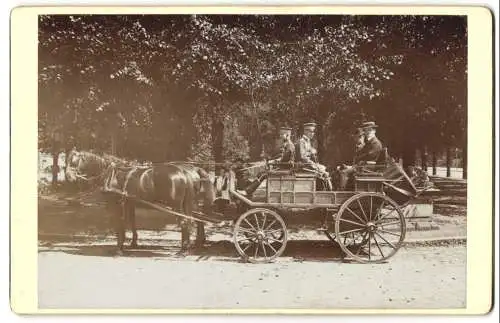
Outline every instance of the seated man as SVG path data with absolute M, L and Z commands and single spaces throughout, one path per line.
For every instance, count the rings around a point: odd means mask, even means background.
M 326 170 L 326 166 L 317 163 L 316 150 L 312 147 L 311 142 L 315 133 L 316 123 L 305 123 L 304 126 L 304 131 L 303 135 L 299 140 L 296 145 L 298 163 L 299 161 L 302 165 L 302 168 L 315 172 L 321 178 L 326 182 L 328 191 L 332 189 L 332 187 L 329 174 Z
M 292 129 L 288 127 L 281 127 L 280 132 L 281 145 L 280 148 L 280 155 L 274 159 L 269 161 L 270 164 L 276 164 L 279 168 L 284 169 L 288 169 L 292 168 L 295 160 L 295 147 L 292 141 L 291 142 L 291 137 Z
M 385 161 L 384 149 L 381 142 L 376 136 L 376 129 L 378 126 L 373 122 L 364 122 L 358 130 L 362 131 L 364 139 L 363 141 L 360 137 L 356 144 L 356 151 L 354 159 L 354 165 L 356 166 L 373 165 Z M 356 167 L 343 165 L 338 171 L 339 180 L 339 189 L 344 190 L 344 189 L 353 187 L 353 176 L 356 170 Z
M 363 147 L 357 152 L 354 161 L 355 164 L 362 165 L 368 163 L 377 163 L 382 155 L 383 147 L 381 142 L 376 136 L 376 129 L 378 126 L 373 122 L 364 122 L 361 128 L 364 134 L 365 139 Z
M 289 169 L 293 168 L 294 163 L 295 159 L 295 148 L 291 139 L 291 135 L 292 129 L 288 127 L 281 127 L 280 130 L 281 145 L 280 146 L 280 155 L 276 158 L 268 161 L 269 164 L 278 166 L 278 169 Z M 267 177 L 267 171 L 263 171 L 258 173 L 255 180 L 250 182 L 245 186 L 245 190 L 248 195 L 251 195 L 260 185 Z

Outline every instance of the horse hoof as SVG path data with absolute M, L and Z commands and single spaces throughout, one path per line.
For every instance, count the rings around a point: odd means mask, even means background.
M 118 249 L 115 254 L 115 256 L 123 256 L 124 253 L 122 249 Z
M 137 243 L 131 243 L 130 246 L 131 249 L 137 249 L 139 247 Z

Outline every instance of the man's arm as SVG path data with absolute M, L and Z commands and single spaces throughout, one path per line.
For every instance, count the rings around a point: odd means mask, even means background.
M 306 143 L 304 140 L 300 140 L 299 145 L 299 150 L 301 161 L 302 162 L 306 164 L 313 164 L 313 162 L 308 154 L 307 155 Z
M 290 155 L 290 162 L 294 163 L 296 159 L 295 154 L 295 145 L 294 147 L 293 143 L 290 142 L 287 144 Z
M 378 140 L 374 140 L 374 141 L 367 143 L 359 152 L 356 157 L 356 161 L 376 161 L 379 155 L 383 148 L 381 142 Z

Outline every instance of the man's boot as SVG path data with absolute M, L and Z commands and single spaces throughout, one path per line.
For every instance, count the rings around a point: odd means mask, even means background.
M 260 185 L 264 179 L 265 179 L 266 175 L 262 175 L 255 180 L 249 185 L 245 188 L 246 193 L 250 196 Z

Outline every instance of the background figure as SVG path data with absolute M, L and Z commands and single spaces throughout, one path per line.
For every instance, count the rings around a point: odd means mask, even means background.
M 356 154 L 358 152 L 364 147 L 365 143 L 365 137 L 362 128 L 358 128 L 355 134 L 354 133 L 355 146 L 355 150 Z

